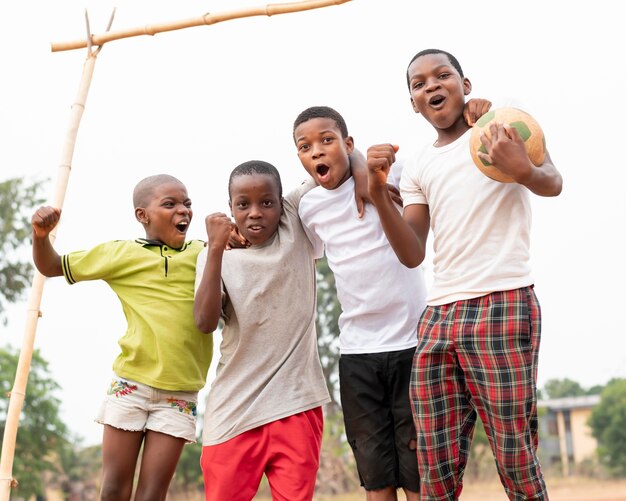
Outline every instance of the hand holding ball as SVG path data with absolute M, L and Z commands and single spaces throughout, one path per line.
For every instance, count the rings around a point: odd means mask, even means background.
M 478 156 L 478 152 L 488 153 L 480 139 L 481 130 L 490 138 L 489 126 L 494 122 L 505 123 L 515 128 L 523 140 L 530 160 L 536 166 L 543 164 L 545 156 L 545 139 L 542 129 L 534 118 L 526 112 L 516 108 L 498 108 L 489 111 L 480 118 L 472 128 L 470 140 L 470 153 L 475 164 L 485 175 L 497 181 L 506 183 L 515 181 L 512 178 Z

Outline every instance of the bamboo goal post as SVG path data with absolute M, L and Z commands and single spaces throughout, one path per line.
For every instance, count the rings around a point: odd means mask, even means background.
M 100 46 L 110 41 L 144 35 L 152 36 L 158 33 L 205 25 L 210 25 L 229 20 L 257 16 L 270 16 L 315 9 L 342 4 L 352 0 L 310 0 L 297 2 L 273 4 L 213 14 L 209 13 L 194 18 L 164 23 L 161 23 L 123 30 L 112 31 L 99 35 L 90 36 L 92 45 Z M 64 42 L 52 42 L 51 47 L 52 52 L 72 50 L 87 47 L 88 40 L 75 40 Z

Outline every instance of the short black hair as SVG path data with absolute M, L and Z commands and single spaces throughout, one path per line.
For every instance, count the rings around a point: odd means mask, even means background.
M 349 136 L 347 125 L 341 114 L 332 108 L 327 106 L 314 106 L 308 108 L 300 113 L 297 117 L 294 122 L 292 133 L 295 142 L 295 129 L 301 124 L 309 120 L 316 118 L 327 118 L 332 120 L 335 122 L 341 133 L 343 138 L 347 138 Z
M 279 192 L 279 198 L 282 198 L 282 185 L 280 175 L 277 169 L 271 164 L 267 162 L 259 160 L 251 160 L 243 163 L 234 168 L 230 175 L 228 185 L 229 199 L 231 196 L 231 188 L 232 182 L 235 177 L 245 175 L 262 174 L 269 175 L 275 178 Z
M 176 183 L 184 186 L 184 184 L 178 179 L 168 174 L 159 174 L 151 176 L 142 179 L 135 187 L 133 193 L 133 204 L 135 208 L 145 208 L 149 203 L 150 199 L 153 195 L 156 187 L 168 183 Z
M 413 62 L 420 57 L 427 55 L 434 54 L 442 54 L 446 56 L 452 65 L 458 72 L 462 79 L 464 76 L 463 71 L 459 62 L 455 56 L 444 50 L 431 48 L 423 50 L 414 55 L 407 67 L 406 75 L 407 83 L 410 89 L 410 85 L 408 69 Z

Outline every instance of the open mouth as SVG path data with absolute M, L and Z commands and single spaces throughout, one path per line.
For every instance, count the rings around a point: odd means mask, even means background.
M 188 221 L 182 221 L 178 223 L 175 226 L 179 232 L 184 233 L 186 233 L 187 229 L 188 229 L 189 223 Z
M 326 176 L 329 172 L 330 168 L 328 166 L 321 164 L 323 165 L 319 165 L 316 167 L 316 171 L 319 176 L 322 177 Z
M 434 96 L 429 102 L 430 105 L 434 106 L 438 106 L 440 105 L 445 101 L 445 97 L 443 96 L 437 95 L 439 96 Z

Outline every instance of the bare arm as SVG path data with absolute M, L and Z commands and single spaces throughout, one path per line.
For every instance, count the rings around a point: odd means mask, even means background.
M 544 163 L 539 167 L 532 165 L 531 174 L 528 178 L 518 181 L 525 186 L 536 195 L 548 197 L 558 196 L 561 193 L 563 181 L 561 175 L 554 165 L 548 152 L 546 151 Z
M 424 261 L 430 220 L 428 205 L 411 205 L 405 208 L 402 216 L 398 211 L 387 186 L 387 176 L 390 166 L 395 160 L 395 152 L 397 148 L 389 144 L 371 146 L 368 150 L 368 176 L 369 192 L 373 203 L 378 211 L 382 226 L 389 242 L 401 263 L 408 267 L 413 268 L 418 266 Z
M 49 237 L 50 233 L 58 223 L 60 216 L 60 209 L 47 206 L 45 207 L 40 207 L 33 215 L 31 219 L 32 231 L 32 251 L 34 264 L 42 275 L 49 277 L 62 276 L 61 258 L 53 247 Z
M 221 273 L 223 256 L 233 227 L 231 220 L 224 213 L 215 213 L 206 217 L 205 222 L 208 236 L 207 259 L 201 280 L 195 294 L 194 305 L 194 318 L 196 325 L 201 332 L 209 333 L 214 331 L 218 325 L 221 313 L 222 303 Z
M 479 153 L 480 157 L 491 163 L 496 167 L 513 178 L 516 182 L 525 186 L 536 195 L 548 197 L 557 196 L 562 192 L 562 176 L 554 165 L 548 152 L 546 151 L 544 163 L 538 167 L 532 164 L 525 149 L 523 141 L 516 129 L 507 124 L 495 123 L 490 126 L 491 139 L 481 133 L 481 141 L 488 153 Z
M 367 167 L 367 161 L 364 155 L 358 150 L 355 148 L 350 156 L 350 166 L 355 185 L 355 196 L 359 218 L 362 218 L 365 212 L 365 204 L 371 202 L 368 190 Z

